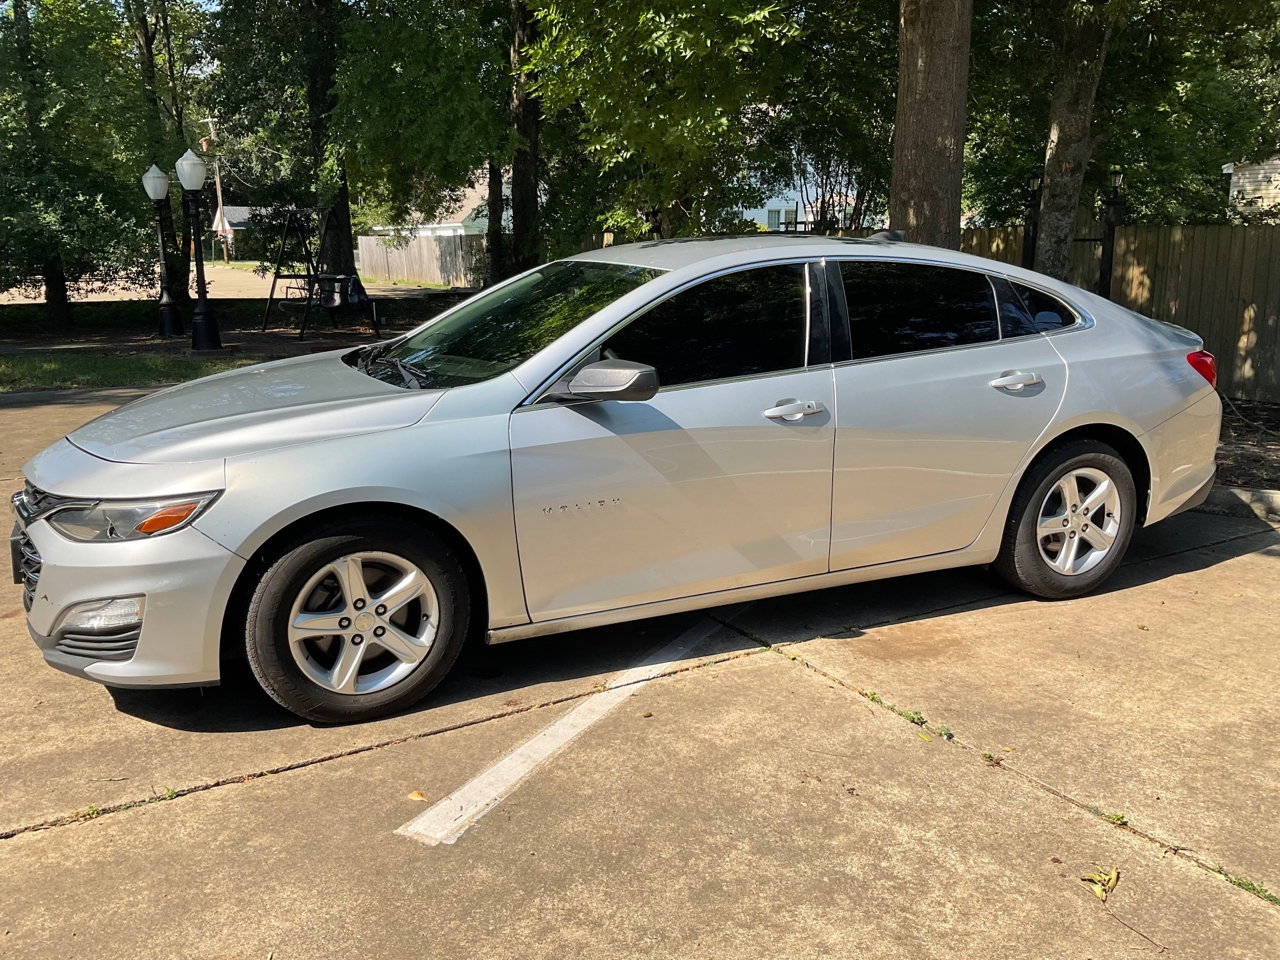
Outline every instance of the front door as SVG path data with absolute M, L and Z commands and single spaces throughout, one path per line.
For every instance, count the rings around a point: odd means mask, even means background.
M 827 342 L 811 328 L 806 265 L 778 264 L 727 274 L 682 291 L 642 313 L 600 345 L 602 355 L 653 364 L 664 388 L 649 402 L 538 403 L 519 409 L 511 417 L 512 466 L 517 538 L 529 614 L 539 621 L 826 572 L 828 567 L 835 396 L 832 369 L 810 344 Z M 794 412 L 808 401 L 807 413 Z

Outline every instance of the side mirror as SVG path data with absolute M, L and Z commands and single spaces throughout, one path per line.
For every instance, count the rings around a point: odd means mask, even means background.
M 659 390 L 659 380 L 656 370 L 651 366 L 632 361 L 617 359 L 608 359 L 589 364 L 578 371 L 566 386 L 568 394 L 576 398 L 598 400 L 644 401 L 652 398 Z

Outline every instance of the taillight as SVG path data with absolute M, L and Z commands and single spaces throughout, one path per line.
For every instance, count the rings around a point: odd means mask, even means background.
M 1212 354 L 1203 350 L 1198 350 L 1187 355 L 1187 361 L 1212 387 L 1216 388 L 1217 379 L 1216 360 Z

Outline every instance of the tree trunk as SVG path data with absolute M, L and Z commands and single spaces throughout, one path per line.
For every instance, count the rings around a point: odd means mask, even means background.
M 900 0 L 899 70 L 890 205 L 890 227 L 905 230 L 909 240 L 958 250 L 960 238 L 961 190 L 973 0 Z
M 344 162 L 339 155 L 336 160 L 336 182 L 324 183 L 324 171 L 330 158 L 329 120 L 337 104 L 336 77 L 338 58 L 338 39 L 340 34 L 343 10 L 340 0 L 312 0 L 302 5 L 303 28 L 309 35 L 300 46 L 309 60 L 306 94 L 318 201 L 328 208 L 328 228 L 323 249 L 318 253 L 325 272 L 347 275 L 355 273 L 354 252 L 351 224 L 350 197 Z
M 60 252 L 55 252 L 46 261 L 44 267 L 44 277 L 46 328 L 47 332 L 58 333 L 68 332 L 73 326 L 73 319 L 68 294 L 67 281 Z
M 1082 22 L 1067 22 L 1064 36 L 1061 62 L 1051 98 L 1035 263 L 1037 271 L 1062 280 L 1068 279 L 1072 256 L 1073 235 L 1085 171 L 1098 142 L 1091 132 L 1093 107 L 1110 39 L 1110 32 L 1095 9 L 1094 15 Z
M 165 139 L 162 123 L 163 102 L 158 92 L 154 45 L 156 36 L 146 3 L 142 0 L 124 0 L 124 10 L 132 30 L 136 55 L 144 92 L 152 108 L 144 114 L 147 143 L 156 153 L 153 159 L 158 164 L 165 164 L 168 158 L 158 155 Z
M 320 260 L 328 272 L 341 275 L 352 275 L 356 273 L 350 206 L 350 193 L 344 163 L 340 167 L 337 191 L 328 212 L 328 228 L 326 232 L 324 249 L 320 251 Z
M 511 271 L 515 273 L 536 265 L 542 258 L 536 237 L 539 207 L 538 184 L 540 105 L 529 89 L 533 77 L 524 62 L 524 49 L 536 39 L 536 28 L 532 15 L 523 0 L 510 0 L 512 35 L 510 54 L 511 67 L 514 76 L 510 106 L 510 121 L 518 141 L 512 162 L 511 193 L 512 228 Z
M 181 153 L 175 148 L 182 138 L 173 135 L 174 111 L 181 112 L 181 105 L 168 106 L 159 91 L 155 47 L 158 29 L 164 28 L 166 48 L 172 56 L 172 43 L 168 31 L 167 10 L 162 9 L 163 16 L 153 20 L 145 0 L 125 0 L 124 8 L 132 30 L 136 55 L 144 92 L 152 108 L 145 113 L 146 138 L 154 162 L 163 169 L 168 169 L 172 159 Z M 189 259 L 182 254 L 175 231 L 171 206 L 166 202 L 160 222 L 161 249 L 158 254 L 164 257 L 170 298 L 182 303 L 189 299 Z M 176 98 L 176 90 L 171 79 L 171 91 Z
M 485 286 L 490 286 L 498 282 L 506 276 L 503 227 L 504 210 L 503 173 L 501 164 L 491 159 L 488 163 L 488 189 L 487 200 L 488 220 L 486 236 L 485 276 Z

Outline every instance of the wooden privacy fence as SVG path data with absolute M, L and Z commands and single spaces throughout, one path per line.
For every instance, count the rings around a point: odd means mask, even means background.
M 415 237 L 388 243 L 386 238 L 363 236 L 358 238 L 361 275 L 366 279 L 404 281 L 462 287 L 479 287 L 483 284 L 485 239 L 480 234 L 459 236 Z
M 1195 331 L 1218 360 L 1220 390 L 1232 397 L 1280 403 L 1280 226 L 1235 226 L 1225 225 L 1157 226 L 1130 225 L 1117 228 L 1111 287 L 1113 301 L 1152 318 L 1173 322 Z M 1022 227 L 995 227 L 962 231 L 962 250 L 1004 262 L 1021 263 Z M 1098 243 L 1075 242 L 1070 282 L 1089 290 L 1096 290 L 1100 260 Z M 1085 236 L 1100 236 L 1100 226 Z

